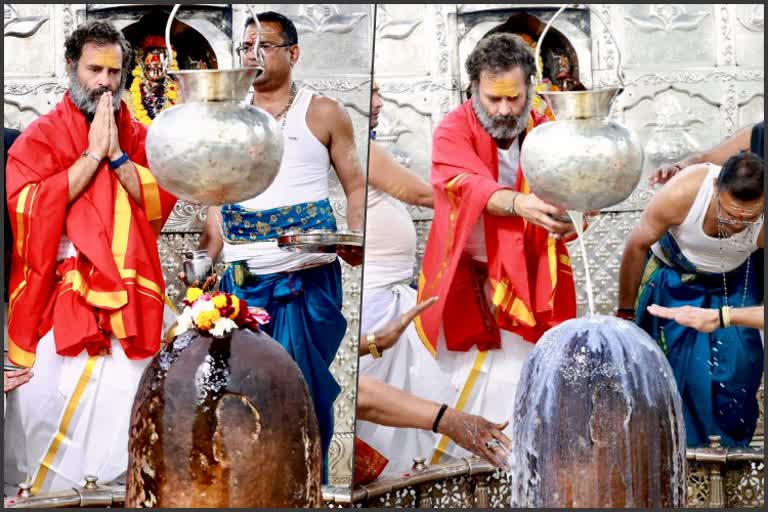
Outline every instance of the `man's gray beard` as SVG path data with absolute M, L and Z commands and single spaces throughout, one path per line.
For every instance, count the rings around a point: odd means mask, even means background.
M 526 104 L 521 115 L 518 117 L 512 114 L 503 117 L 510 118 L 515 117 L 514 124 L 498 124 L 494 123 L 493 118 L 485 109 L 481 103 L 479 97 L 479 91 L 477 86 L 472 86 L 472 103 L 473 109 L 480 123 L 489 135 L 495 140 L 505 140 L 514 139 L 527 128 L 531 109 L 534 92 L 532 86 L 527 92 Z
M 92 98 L 89 92 L 80 82 L 75 71 L 68 72 L 70 84 L 68 90 L 72 101 L 87 118 L 93 119 L 101 96 L 100 93 L 97 98 Z M 113 91 L 113 108 L 114 112 L 119 111 L 121 100 L 121 96 L 118 92 L 123 90 L 127 77 L 124 75 L 117 92 Z M 106 92 L 106 88 L 101 92 Z

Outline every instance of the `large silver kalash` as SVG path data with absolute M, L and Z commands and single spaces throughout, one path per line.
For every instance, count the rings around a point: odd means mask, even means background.
M 583 211 L 598 210 L 618 204 L 629 197 L 639 182 L 642 173 L 643 151 L 636 135 L 618 122 L 609 120 L 612 103 L 623 90 L 623 78 L 619 45 L 615 44 L 617 55 L 617 79 L 620 87 L 581 91 L 556 91 L 539 93 L 549 101 L 556 119 L 535 128 L 525 137 L 521 152 L 521 163 L 531 191 L 545 201 L 567 210 Z M 539 55 L 543 40 L 556 17 L 566 8 L 581 4 L 566 4 L 549 20 L 538 41 L 535 58 L 537 72 L 536 81 L 541 84 L 542 76 Z M 611 38 L 616 41 L 600 13 L 586 5 L 606 27 Z
M 262 193 L 273 181 L 278 172 L 283 152 L 283 142 L 279 126 L 272 116 L 263 110 L 243 102 L 253 81 L 265 70 L 260 65 L 252 68 L 238 68 L 227 70 L 191 70 L 167 71 L 168 76 L 178 82 L 183 103 L 166 110 L 155 118 L 148 131 L 146 143 L 147 158 L 154 175 L 161 186 L 181 199 L 198 204 L 218 205 L 243 201 Z M 170 29 L 180 4 L 176 4 L 170 14 L 165 33 L 168 56 L 167 63 L 171 63 Z M 254 13 L 258 35 L 254 46 L 258 49 L 261 27 Z

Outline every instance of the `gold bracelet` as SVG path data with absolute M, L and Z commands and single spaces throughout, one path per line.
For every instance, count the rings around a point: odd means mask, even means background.
M 378 348 L 375 343 L 376 339 L 375 334 L 369 334 L 366 338 L 370 355 L 375 359 L 381 358 L 381 354 Z
M 726 328 L 731 326 L 731 308 L 728 306 L 724 306 L 722 307 L 723 317 L 723 326 Z

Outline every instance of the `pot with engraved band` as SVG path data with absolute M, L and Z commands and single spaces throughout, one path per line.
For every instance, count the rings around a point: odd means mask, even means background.
M 637 136 L 625 126 L 609 118 L 612 105 L 623 89 L 623 74 L 620 54 L 616 43 L 618 87 L 581 91 L 552 91 L 540 93 L 550 104 L 556 120 L 539 125 L 526 136 L 521 151 L 521 164 L 531 191 L 543 200 L 563 209 L 583 212 L 598 210 L 616 205 L 630 196 L 638 184 L 642 174 L 643 150 Z M 537 70 L 536 81 L 541 82 L 542 73 L 538 57 L 543 40 L 556 17 L 571 4 L 565 4 L 548 22 L 538 41 L 535 58 Z M 600 21 L 606 24 L 601 14 L 588 6 Z
M 151 168 L 160 186 L 182 199 L 197 204 L 218 205 L 243 201 L 254 197 L 263 192 L 274 180 L 280 167 L 283 151 L 283 141 L 279 126 L 272 116 L 263 110 L 243 102 L 253 81 L 264 71 L 262 66 L 224 70 L 191 70 L 167 71 L 168 76 L 178 82 L 183 103 L 163 111 L 154 120 L 148 131 L 146 142 L 146 153 Z M 176 4 L 170 14 L 165 33 L 169 57 L 166 62 L 171 62 L 170 27 L 180 4 Z

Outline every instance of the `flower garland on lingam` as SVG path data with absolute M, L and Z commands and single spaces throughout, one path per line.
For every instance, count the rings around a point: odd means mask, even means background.
M 187 331 L 195 329 L 203 333 L 207 333 L 215 337 L 222 337 L 240 328 L 247 328 L 258 332 L 261 326 L 267 324 L 270 320 L 270 315 L 263 308 L 249 307 L 247 301 L 240 299 L 234 295 L 221 292 L 204 293 L 202 289 L 193 287 L 188 289 L 186 296 L 183 302 L 185 306 L 178 318 L 174 333 L 176 337 Z
M 178 85 L 167 76 L 163 67 L 163 60 L 165 56 L 164 41 L 160 36 L 148 36 L 144 41 L 141 48 L 136 55 L 136 64 L 132 72 L 133 80 L 130 88 L 131 104 L 135 118 L 146 126 L 150 125 L 153 119 L 166 108 L 173 106 L 178 98 Z M 173 58 L 167 70 L 178 71 L 177 52 L 172 50 Z

